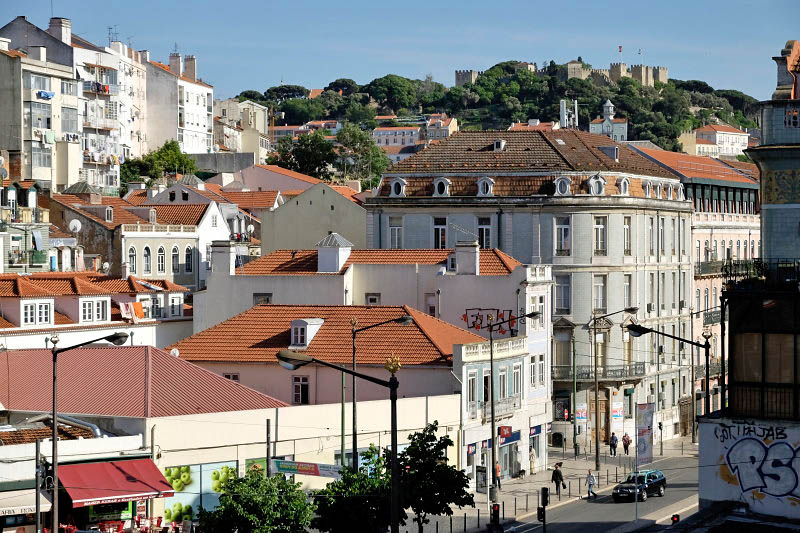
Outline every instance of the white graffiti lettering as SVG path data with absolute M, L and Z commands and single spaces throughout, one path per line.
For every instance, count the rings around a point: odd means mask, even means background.
M 748 437 L 736 442 L 727 452 L 726 461 L 730 471 L 736 474 L 742 491 L 748 491 L 754 489 L 759 489 L 766 494 L 777 497 L 786 496 L 792 494 L 797 495 L 800 490 L 798 486 L 800 467 L 800 448 L 795 449 L 786 442 L 776 442 L 768 446 L 759 439 Z

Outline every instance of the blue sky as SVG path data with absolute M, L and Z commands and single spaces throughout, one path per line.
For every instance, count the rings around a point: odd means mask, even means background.
M 672 78 L 704 80 L 716 88 L 739 89 L 761 100 L 769 97 L 775 85 L 775 67 L 772 59 L 789 39 L 800 39 L 800 30 L 796 23 L 800 10 L 798 0 L 723 1 L 692 0 L 613 2 L 588 1 L 409 1 L 393 2 L 349 0 L 340 1 L 170 0 L 52 0 L 54 15 L 72 18 L 74 32 L 96 43 L 108 43 L 108 26 L 113 26 L 121 41 L 131 41 L 136 49 L 150 49 L 152 58 L 165 61 L 176 44 L 180 53 L 197 55 L 199 76 L 216 86 L 216 96 L 229 97 L 249 88 L 262 91 L 281 82 L 321 88 L 337 77 L 350 77 L 363 84 L 388 72 L 419 79 L 430 73 L 436 81 L 452 86 L 454 69 L 472 68 L 482 70 L 500 61 L 513 59 L 537 62 L 553 59 L 562 63 L 579 56 L 597 68 L 607 68 L 611 61 L 667 66 Z M 51 14 L 51 0 L 2 0 L 4 22 L 20 14 L 36 25 L 46 28 Z

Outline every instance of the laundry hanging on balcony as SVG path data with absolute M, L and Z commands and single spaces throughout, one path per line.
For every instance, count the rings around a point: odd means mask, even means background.
M 43 250 L 43 240 L 41 232 L 38 230 L 33 230 L 32 233 L 34 248 L 37 250 Z
M 46 91 L 42 90 L 38 90 L 36 94 L 38 98 L 47 100 L 51 100 L 55 95 L 55 92 Z
M 55 132 L 51 130 L 49 130 L 45 132 L 44 138 L 44 142 L 47 144 L 55 144 Z

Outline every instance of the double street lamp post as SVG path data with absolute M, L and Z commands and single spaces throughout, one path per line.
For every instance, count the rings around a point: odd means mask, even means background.
M 627 313 L 635 315 L 638 311 L 638 307 L 627 307 L 621 310 L 597 316 L 593 315 L 590 322 L 592 337 L 590 344 L 590 351 L 594 356 L 593 360 L 594 370 L 594 404 L 595 460 L 595 470 L 600 471 L 600 422 L 599 399 L 599 376 L 598 355 L 596 352 L 597 321 L 620 313 Z
M 52 498 L 52 532 L 59 532 L 58 485 L 58 448 L 57 395 L 57 361 L 58 355 L 67 351 L 105 340 L 119 347 L 126 342 L 129 336 L 126 332 L 117 332 L 110 335 L 100 338 L 87 341 L 70 346 L 61 348 L 56 347 L 60 339 L 57 334 L 52 335 L 49 340 L 52 345 L 52 462 L 53 481 Z M 37 486 L 36 491 L 37 501 L 39 494 L 39 489 Z
M 315 363 L 322 365 L 387 388 L 390 392 L 391 430 L 391 486 L 390 517 L 391 533 L 399 533 L 400 492 L 399 479 L 399 467 L 397 457 L 397 392 L 399 384 L 395 374 L 399 369 L 400 365 L 396 358 L 392 357 L 386 361 L 385 368 L 392 374 L 388 381 L 354 371 L 313 357 L 309 355 L 286 349 L 278 351 L 277 357 L 281 366 L 290 370 L 295 370 L 310 363 Z M 357 468 L 357 462 L 353 461 L 353 469 Z M 344 455 L 344 448 L 341 453 Z
M 351 320 L 352 332 L 352 371 L 356 372 L 356 335 L 361 332 L 380 326 L 392 323 L 396 323 L 402 325 L 409 325 L 413 323 L 413 318 L 409 315 L 403 315 L 403 316 L 358 328 L 358 322 L 354 319 Z M 357 411 L 356 374 L 352 373 L 352 461 L 351 465 L 356 469 L 358 466 L 358 444 L 357 421 Z M 344 464 L 344 443 L 342 446 L 342 464 Z

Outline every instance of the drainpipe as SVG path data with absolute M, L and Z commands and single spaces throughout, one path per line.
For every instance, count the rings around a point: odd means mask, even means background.
M 502 208 L 498 206 L 497 215 L 497 224 L 498 238 L 497 240 L 498 244 L 497 248 L 501 251 L 503 247 L 502 232 L 502 218 L 503 212 Z M 494 468 L 494 465 L 491 467 Z

